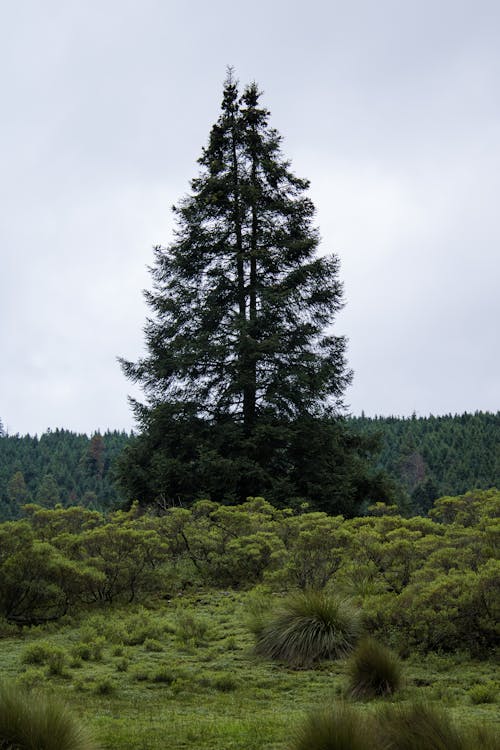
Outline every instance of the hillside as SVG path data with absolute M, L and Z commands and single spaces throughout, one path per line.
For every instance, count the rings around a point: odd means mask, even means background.
M 460 494 L 472 489 L 484 489 L 500 486 L 500 414 L 478 412 L 473 414 L 405 418 L 389 417 L 353 417 L 348 420 L 354 431 L 379 435 L 381 448 L 377 463 L 400 485 L 402 502 L 413 511 L 425 514 L 439 496 Z M 120 506 L 121 498 L 113 480 L 113 462 L 130 440 L 128 433 L 115 431 L 89 436 L 64 430 L 55 430 L 36 436 L 4 435 L 0 437 L 0 519 L 16 518 L 23 503 L 35 502 L 51 508 L 57 503 L 67 506 L 79 504 L 89 508 L 104 511 Z

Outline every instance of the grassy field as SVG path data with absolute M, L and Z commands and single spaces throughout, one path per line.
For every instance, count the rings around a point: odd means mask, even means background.
M 21 636 L 0 638 L 0 666 L 3 678 L 54 694 L 63 699 L 89 727 L 103 748 L 146 750 L 188 748 L 200 750 L 228 750 L 234 748 L 279 750 L 286 747 L 295 728 L 306 711 L 342 698 L 347 684 L 346 660 L 330 662 L 309 670 L 292 670 L 278 664 L 258 659 L 252 653 L 253 637 L 248 627 L 249 611 L 255 594 L 216 591 L 158 602 L 154 608 L 133 607 L 104 610 L 96 614 L 24 631 Z M 393 701 L 404 702 L 418 697 L 445 707 L 459 723 L 500 724 L 498 709 L 499 684 L 495 674 L 497 665 L 490 661 L 472 661 L 463 655 L 446 656 L 413 654 L 403 662 L 405 682 L 401 691 L 390 698 L 356 703 L 362 711 L 375 711 L 381 702 Z

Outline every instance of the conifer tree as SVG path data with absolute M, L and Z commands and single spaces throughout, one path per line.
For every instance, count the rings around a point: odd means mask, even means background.
M 347 454 L 357 450 L 337 430 L 319 438 L 320 425 L 342 411 L 342 395 L 351 378 L 345 359 L 346 338 L 333 335 L 330 328 L 343 304 L 338 257 L 318 254 L 319 234 L 313 223 L 314 207 L 307 193 L 309 182 L 294 175 L 281 150 L 282 137 L 269 124 L 270 113 L 261 104 L 261 93 L 253 82 L 240 93 L 230 70 L 224 88 L 221 112 L 199 161 L 200 173 L 191 183 L 191 192 L 173 209 L 178 222 L 174 241 L 167 247 L 154 248 L 153 289 L 145 293 L 152 314 L 145 327 L 147 355 L 136 363 L 120 360 L 126 376 L 143 386 L 147 404 L 133 403 L 142 434 L 121 460 L 121 483 L 131 498 L 191 499 L 212 494 L 215 500 L 239 500 L 250 494 L 266 493 L 267 499 L 285 502 L 285 495 L 308 497 L 307 485 L 317 487 L 318 477 L 349 475 Z M 330 454 L 309 456 L 306 440 Z M 330 465 L 334 451 L 343 453 L 333 469 Z M 346 497 L 356 495 L 351 485 Z
M 324 412 L 326 408 L 338 406 L 350 376 L 345 363 L 345 339 L 324 333 L 342 304 L 342 288 L 338 276 L 338 258 L 317 255 L 318 234 L 312 223 L 314 208 L 306 193 L 308 182 L 296 177 L 281 152 L 281 137 L 269 124 L 269 112 L 260 106 L 260 93 L 254 83 L 247 87 L 240 98 L 231 73 L 225 83 L 221 115 L 211 131 L 209 142 L 199 161 L 201 174 L 191 182 L 192 192 L 174 209 L 178 220 L 176 238 L 168 248 L 156 247 L 153 271 L 154 289 L 145 296 L 155 316 L 146 323 L 147 357 L 136 363 L 122 362 L 126 375 L 143 384 L 150 407 L 166 401 L 210 420 L 229 415 L 242 422 L 249 433 L 261 413 L 290 417 Z

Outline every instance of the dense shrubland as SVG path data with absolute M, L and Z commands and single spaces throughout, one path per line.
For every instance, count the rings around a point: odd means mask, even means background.
M 89 608 L 116 603 L 147 602 L 153 597 L 167 597 L 188 589 L 227 588 L 244 589 L 257 585 L 268 591 L 324 590 L 349 599 L 362 610 L 366 630 L 401 651 L 414 649 L 447 652 L 465 649 L 476 655 L 486 654 L 498 638 L 500 583 L 498 551 L 500 492 L 492 490 L 438 499 L 428 517 L 402 518 L 394 508 L 376 504 L 367 516 L 350 519 L 313 512 L 277 509 L 258 497 L 238 506 L 225 506 L 202 500 L 190 508 L 171 508 L 159 517 L 142 513 L 137 507 L 107 516 L 81 507 L 47 509 L 32 505 L 26 507 L 24 519 L 0 524 L 0 614 L 7 624 L 36 624 Z

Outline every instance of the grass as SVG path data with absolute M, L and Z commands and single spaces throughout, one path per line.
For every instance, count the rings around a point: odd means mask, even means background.
M 349 692 L 352 697 L 366 699 L 391 695 L 398 691 L 402 683 L 402 670 L 401 661 L 396 654 L 372 638 L 366 638 L 359 642 L 351 658 L 349 665 Z
M 402 706 L 393 706 L 380 712 L 379 721 L 384 739 L 383 750 L 500 750 L 500 740 L 493 728 L 479 724 L 472 726 L 463 725 L 463 721 L 453 721 L 450 712 L 437 705 L 418 701 Z
M 5 684 L 0 691 L 0 747 L 4 750 L 64 750 L 95 750 L 96 746 L 84 728 L 81 722 L 76 719 L 64 705 L 53 698 L 44 695 L 26 691 L 19 687 Z
M 340 703 L 310 713 L 294 732 L 290 746 L 291 750 L 376 750 L 379 746 L 375 739 L 375 723 L 369 716 L 362 716 L 348 705 Z
M 361 614 L 348 601 L 335 598 L 322 591 L 307 591 L 295 594 L 285 599 L 268 612 L 262 611 L 255 616 L 252 625 L 256 639 L 255 650 L 258 655 L 285 663 L 294 667 L 310 667 L 324 660 L 333 660 L 345 656 L 353 647 L 361 631 Z
M 238 750 L 286 750 L 289 746 L 291 733 L 316 706 L 332 702 L 345 688 L 345 661 L 328 661 L 315 665 L 314 670 L 294 670 L 275 662 L 255 658 L 253 652 L 254 638 L 246 623 L 251 594 L 214 592 L 196 593 L 171 602 L 158 602 L 153 608 L 130 607 L 120 610 L 108 609 L 64 626 L 25 630 L 21 637 L 0 639 L 0 673 L 11 680 L 22 680 L 63 700 L 93 733 L 103 748 L 117 750 Z M 469 692 L 474 685 L 495 681 L 495 665 L 491 662 L 479 662 L 463 657 L 420 656 L 414 653 L 405 663 L 405 685 L 395 696 L 399 705 L 406 705 L 418 698 L 434 705 L 443 705 L 452 719 L 467 726 L 481 723 L 487 726 L 498 721 L 498 704 L 473 704 Z M 71 655 L 73 645 L 82 642 L 81 633 L 88 628 L 104 640 L 101 660 L 83 660 L 77 669 L 68 664 L 63 675 L 46 675 L 47 665 L 22 664 L 22 655 L 27 646 L 42 641 Z M 187 646 L 177 638 L 177 625 L 182 611 L 209 624 L 209 632 L 199 644 Z M 387 700 L 376 698 L 369 703 L 356 705 L 360 716 L 372 716 Z M 116 642 L 133 630 L 136 636 L 141 621 L 148 633 L 137 645 Z M 164 649 L 160 652 L 146 650 L 143 643 L 147 637 L 158 639 Z M 104 680 L 111 680 L 113 692 L 106 694 L 96 693 L 97 686 Z M 128 667 L 121 672 L 118 666 L 124 658 Z

